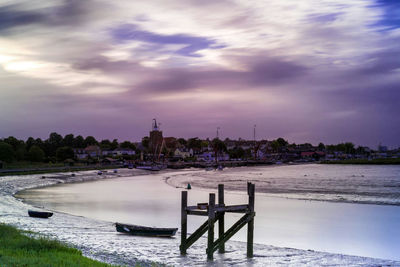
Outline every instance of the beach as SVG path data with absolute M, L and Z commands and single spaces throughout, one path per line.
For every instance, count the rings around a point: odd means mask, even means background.
M 305 250 L 278 247 L 262 244 L 254 244 L 254 251 L 255 256 L 252 260 L 245 257 L 246 242 L 230 241 L 226 244 L 227 253 L 223 255 L 215 254 L 215 262 L 207 262 L 205 253 L 206 241 L 204 237 L 188 251 L 188 256 L 182 258 L 179 254 L 179 231 L 176 238 L 165 239 L 128 236 L 116 233 L 115 228 L 112 222 L 67 214 L 68 213 L 55 212 L 54 216 L 48 220 L 40 220 L 27 217 L 27 209 L 32 207 L 17 199 L 13 195 L 22 190 L 32 188 L 49 186 L 59 184 L 92 181 L 100 179 L 122 179 L 119 177 L 129 177 L 134 180 L 135 176 L 140 177 L 154 174 L 144 171 L 123 169 L 116 174 L 109 172 L 99 175 L 95 171 L 80 172 L 73 176 L 67 173 L 59 174 L 52 174 L 43 179 L 41 175 L 17 176 L 8 176 L 0 178 L 1 192 L 0 211 L 1 209 L 0 222 L 10 224 L 22 229 L 38 232 L 68 243 L 83 251 L 83 255 L 106 262 L 131 266 L 138 262 L 148 265 L 153 261 L 170 265 L 177 265 L 218 266 L 222 265 L 231 266 L 274 266 L 278 265 L 293 266 L 374 266 L 378 265 L 385 266 L 400 266 L 400 262 L 362 257 Z M 162 175 L 169 178 L 171 171 L 163 171 Z

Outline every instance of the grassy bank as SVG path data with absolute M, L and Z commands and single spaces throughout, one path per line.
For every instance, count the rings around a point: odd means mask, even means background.
M 386 165 L 395 165 L 400 164 L 400 158 L 386 158 L 384 159 L 374 159 L 370 160 L 366 159 L 349 159 L 345 160 L 325 161 L 320 162 L 323 164 L 358 164 L 362 165 L 363 164 Z
M 27 233 L 10 226 L 4 224 L 0 224 L 0 266 L 78 266 L 91 266 L 95 267 L 100 266 L 105 267 L 110 265 L 92 260 L 83 256 L 82 255 L 81 251 L 67 246 L 57 241 L 41 238 L 35 239 L 26 235 Z

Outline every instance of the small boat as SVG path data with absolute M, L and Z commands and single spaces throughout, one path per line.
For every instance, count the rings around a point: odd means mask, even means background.
M 166 168 L 167 167 L 166 165 L 158 164 L 153 164 L 151 165 L 140 165 L 135 167 L 138 169 L 140 169 L 154 171 L 159 171 Z
M 175 235 L 178 229 L 179 228 L 158 228 L 150 227 L 135 225 L 116 223 L 116 230 L 121 233 L 125 233 L 133 235 L 142 236 L 164 237 L 170 237 Z
M 51 212 L 38 211 L 28 210 L 28 213 L 30 217 L 43 218 L 48 218 L 52 216 L 54 214 Z

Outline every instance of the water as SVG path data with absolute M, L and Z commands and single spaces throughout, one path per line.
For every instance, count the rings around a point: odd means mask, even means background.
M 228 188 L 235 189 L 235 185 L 245 187 L 245 180 L 255 179 L 257 188 L 262 188 L 272 173 L 281 186 L 278 196 L 290 196 L 293 187 L 292 180 L 297 179 L 295 185 L 302 184 L 302 194 L 310 195 L 307 189 L 315 189 L 315 181 L 322 183 L 328 179 L 331 188 L 324 188 L 328 192 L 333 188 L 343 188 L 343 177 L 355 175 L 363 182 L 363 190 L 359 190 L 362 197 L 365 191 L 371 191 L 364 181 L 370 181 L 371 187 L 376 187 L 377 182 L 371 179 L 380 171 L 381 180 L 395 180 L 400 167 L 381 168 L 381 166 L 366 167 L 354 166 L 353 171 L 350 167 L 313 165 L 308 167 L 300 166 L 293 166 L 273 168 L 264 167 L 231 169 L 220 172 L 190 171 L 158 174 L 63 185 L 26 191 L 20 195 L 29 203 L 50 209 L 87 217 L 114 222 L 115 221 L 161 227 L 178 227 L 180 223 L 180 192 L 183 188 L 176 188 L 165 183 L 166 178 L 170 184 L 180 187 L 189 180 L 195 185 L 189 193 L 189 205 L 207 201 L 210 190 L 201 189 L 197 186 L 215 187 L 218 182 L 223 181 Z M 388 259 L 400 260 L 400 207 L 396 206 L 329 202 L 291 199 L 272 197 L 265 192 L 256 193 L 255 243 L 279 246 Z M 226 204 L 247 204 L 247 194 L 231 191 L 226 194 Z M 189 232 L 192 232 L 207 218 L 189 215 Z M 227 214 L 226 219 L 226 228 L 239 218 L 240 214 Z M 234 236 L 233 240 L 246 241 L 246 233 L 245 229 Z M 324 199 L 329 193 L 319 193 L 311 196 Z M 306 186 L 310 175 L 314 184 Z M 390 193 L 396 198 L 396 191 Z M 342 191 L 335 190 L 335 195 Z M 208 180 L 211 176 L 213 184 Z M 298 176 L 293 175 L 297 172 Z

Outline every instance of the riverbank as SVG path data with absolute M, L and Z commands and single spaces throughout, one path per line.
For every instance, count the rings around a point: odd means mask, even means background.
M 364 165 L 400 165 L 400 158 L 382 158 L 380 159 L 353 159 L 339 160 L 321 161 L 321 164 L 345 164 Z
M 116 233 L 113 222 L 102 221 L 55 212 L 54 216 L 45 221 L 27 217 L 27 210 L 30 206 L 14 198 L 13 194 L 23 189 L 47 186 L 62 183 L 90 181 L 99 179 L 123 177 L 134 180 L 150 173 L 145 171 L 123 169 L 119 170 L 118 174 L 110 173 L 99 176 L 94 171 L 78 173 L 73 177 L 67 174 L 59 174 L 43 179 L 38 175 L 0 177 L 0 222 L 11 224 L 21 229 L 38 232 L 68 243 L 81 250 L 85 256 L 109 263 L 132 266 L 139 262 L 145 266 L 150 266 L 152 261 L 177 266 L 207 265 L 206 256 L 204 250 L 206 246 L 206 238 L 201 238 L 188 252 L 188 256 L 182 258 L 179 254 L 179 237 L 167 239 L 138 237 L 124 235 Z M 242 242 L 230 241 L 227 244 L 227 253 L 223 255 L 215 255 L 216 259 L 210 266 L 224 265 L 229 266 L 269 266 L 274 265 L 297 266 L 321 266 L 330 263 L 343 266 L 400 266 L 400 262 L 361 257 L 304 250 L 277 247 L 266 245 L 254 244 L 255 257 L 251 259 L 245 258 L 246 244 Z M 162 171 L 167 176 L 173 173 L 166 171 Z
M 115 266 L 95 261 L 83 256 L 82 255 L 81 251 L 70 247 L 55 240 L 51 240 L 33 233 L 22 231 L 8 225 L 0 224 L 0 266 L 23 266 L 38 267 L 46 265 L 51 266 L 69 266 L 84 267 L 88 266 L 99 267 L 110 267 Z

